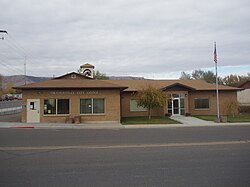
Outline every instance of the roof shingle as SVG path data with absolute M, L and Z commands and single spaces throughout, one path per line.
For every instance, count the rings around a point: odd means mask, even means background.
M 58 79 L 54 79 L 30 84 L 21 86 L 14 88 L 21 89 L 95 89 L 106 89 L 117 89 L 121 89 L 125 91 L 138 91 L 147 88 L 149 85 L 158 89 L 162 89 L 170 87 L 176 85 L 182 85 L 187 88 L 189 88 L 193 90 L 206 91 L 216 90 L 216 85 L 208 83 L 202 80 L 103 80 L 81 79 L 65 79 L 62 78 Z M 227 86 L 219 85 L 219 90 L 242 90 L 239 88 L 231 87 Z

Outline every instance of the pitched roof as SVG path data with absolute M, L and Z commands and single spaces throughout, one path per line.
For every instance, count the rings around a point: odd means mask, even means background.
M 246 81 L 239 86 L 239 88 L 250 89 L 250 80 L 248 80 Z
M 84 79 L 86 78 L 78 79 L 67 79 L 68 75 L 77 73 L 70 73 L 51 80 L 44 81 L 16 87 L 13 88 L 20 89 L 119 89 L 126 91 L 139 91 L 146 88 L 150 86 L 154 87 L 158 89 L 167 90 L 176 86 L 180 86 L 186 89 L 192 90 L 203 91 L 207 91 L 216 90 L 216 85 L 208 83 L 202 80 L 102 80 Z M 219 90 L 241 90 L 241 88 L 230 87 L 228 86 L 219 85 Z
M 201 91 L 201 90 L 205 91 L 216 90 L 216 85 L 214 84 L 208 83 L 202 80 L 106 80 L 109 81 L 111 83 L 113 83 L 128 87 L 128 88 L 123 91 L 138 91 L 144 89 L 149 86 L 152 86 L 158 89 L 162 89 L 170 87 L 176 85 L 182 85 L 182 86 L 190 89 L 193 90 Z M 219 85 L 219 90 L 241 90 L 238 88 L 221 85 Z
M 82 65 L 79 67 L 83 68 L 81 67 L 90 68 L 94 68 L 94 66 L 88 63 Z
M 29 89 L 119 89 L 123 90 L 127 88 L 126 86 L 123 86 L 101 80 L 80 79 L 79 79 L 51 79 L 53 80 L 42 81 L 44 82 L 39 82 L 21 86 L 15 87 L 13 88 L 18 89 L 24 89 L 22 90 Z
M 58 77 L 52 78 L 55 79 L 61 79 L 71 76 L 72 79 L 72 75 L 75 75 L 77 77 L 78 76 L 82 78 L 89 79 L 93 79 L 82 74 L 74 72 L 70 72 L 72 73 L 68 73 Z

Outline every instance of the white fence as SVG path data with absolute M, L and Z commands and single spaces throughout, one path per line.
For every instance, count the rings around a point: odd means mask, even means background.
M 11 114 L 20 113 L 22 109 L 22 101 L 18 100 L 13 100 L 11 101 L 0 101 L 0 115 L 4 115 Z

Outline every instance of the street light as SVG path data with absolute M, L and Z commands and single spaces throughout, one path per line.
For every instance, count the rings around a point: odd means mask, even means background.
M 8 34 L 9 33 L 5 30 L 0 30 L 0 33 L 4 33 Z
M 9 33 L 5 30 L 0 30 L 0 33 L 4 33 L 7 34 Z M 0 39 L 4 40 L 4 37 L 1 37 Z

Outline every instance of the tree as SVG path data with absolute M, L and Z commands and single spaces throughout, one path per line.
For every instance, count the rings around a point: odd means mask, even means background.
M 110 78 L 107 77 L 105 73 L 100 73 L 100 72 L 98 69 L 95 73 L 94 78 L 100 80 L 107 80 Z
M 225 111 L 227 115 L 231 115 L 229 114 L 233 115 L 234 118 L 236 113 L 237 114 L 239 109 L 238 102 L 234 100 L 230 100 L 232 101 L 227 102 L 226 106 Z
M 15 89 L 13 89 L 14 85 L 12 82 L 8 82 L 5 86 L 5 88 L 3 90 L 4 93 L 7 94 L 12 94 L 16 93 Z
M 215 83 L 216 81 L 216 76 L 213 71 L 208 70 L 208 71 L 199 70 L 195 70 L 190 74 L 183 72 L 182 71 L 180 79 L 190 79 L 199 80 L 203 80 L 209 83 Z M 219 84 L 223 84 L 222 78 L 220 77 L 218 77 L 218 82 Z
M 142 89 L 144 90 L 138 92 L 136 96 L 137 98 L 137 105 L 148 109 L 148 115 L 149 121 L 151 118 L 151 111 L 153 108 L 162 107 L 166 105 L 167 97 L 165 93 L 161 90 L 159 90 L 151 86 L 149 86 L 145 89 Z
M 216 76 L 213 72 L 209 70 L 210 71 L 196 70 L 192 72 L 192 76 L 194 79 L 203 80 L 209 83 L 215 83 L 216 81 Z
M 240 86 L 242 84 L 248 80 L 250 80 L 250 73 L 249 73 L 245 76 L 235 75 L 231 74 L 223 78 L 223 81 L 224 85 L 236 87 Z
M 181 72 L 181 75 L 180 79 L 183 80 L 188 80 L 192 79 L 191 75 L 187 73 L 183 72 Z

